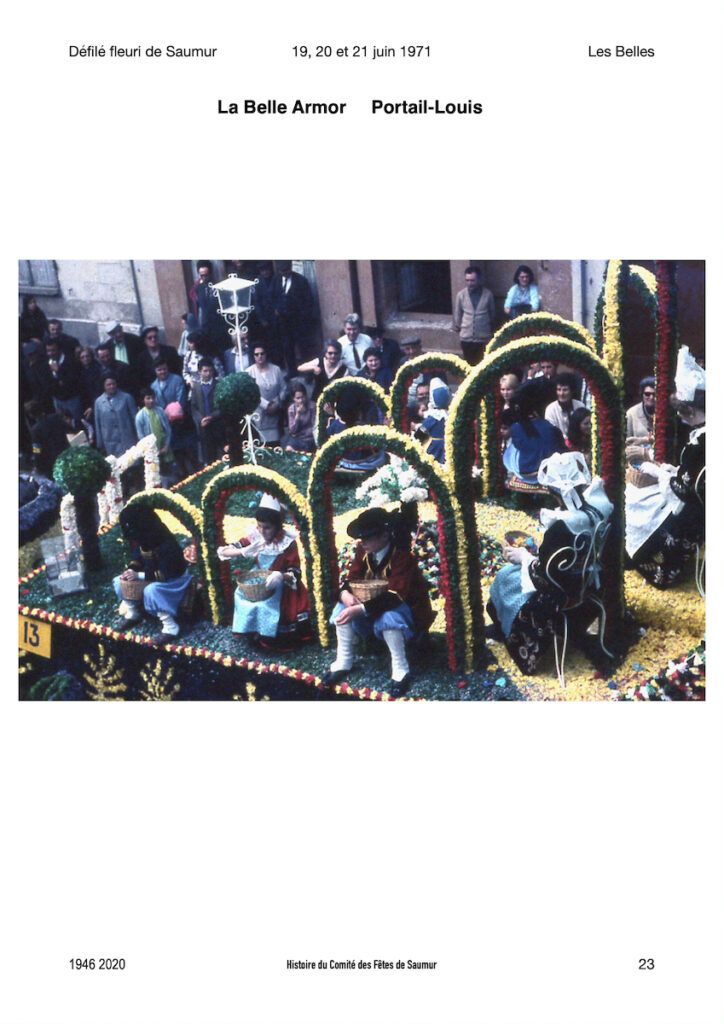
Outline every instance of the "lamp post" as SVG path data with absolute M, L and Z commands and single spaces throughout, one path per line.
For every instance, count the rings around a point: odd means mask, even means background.
M 228 333 L 235 340 L 239 367 L 243 370 L 243 346 L 248 330 L 246 322 L 254 307 L 252 303 L 254 289 L 259 280 L 250 281 L 231 273 L 227 279 L 211 287 L 219 306 L 218 311 L 228 325 Z M 246 439 L 244 446 L 252 463 L 257 464 L 256 453 L 258 446 L 253 437 L 252 422 L 259 419 L 257 414 L 246 412 L 241 415 L 245 426 Z
M 235 340 L 240 368 L 242 364 L 243 341 L 248 331 L 246 322 L 254 307 L 252 303 L 253 292 L 258 280 L 251 281 L 241 278 L 234 274 L 230 274 L 228 278 L 223 281 L 211 286 L 219 305 L 218 311 L 228 325 L 228 333 Z

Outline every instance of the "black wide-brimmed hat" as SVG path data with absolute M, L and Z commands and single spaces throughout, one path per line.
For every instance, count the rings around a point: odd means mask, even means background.
M 379 534 L 390 529 L 390 515 L 382 508 L 374 507 L 365 510 L 349 524 L 347 531 L 349 536 L 355 539 L 365 539 Z

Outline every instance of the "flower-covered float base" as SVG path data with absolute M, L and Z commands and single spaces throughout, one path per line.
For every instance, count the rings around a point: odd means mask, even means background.
M 260 650 L 232 634 L 229 626 L 215 626 L 205 619 L 186 626 L 177 644 L 157 645 L 158 622 L 147 619 L 127 634 L 113 631 L 118 606 L 109 580 L 125 566 L 125 546 L 116 525 L 99 538 L 104 562 L 102 571 L 88 574 L 88 591 L 53 601 L 42 569 L 20 580 L 19 612 L 33 620 L 52 623 L 52 657 L 48 659 L 20 652 L 20 699 L 41 700 L 248 700 L 355 699 L 389 700 L 388 652 L 383 645 L 372 643 L 358 652 L 357 668 L 350 673 L 349 680 L 325 691 L 320 680 L 335 655 L 332 649 L 322 649 L 315 639 L 288 653 Z M 638 637 L 615 674 L 604 677 L 570 644 L 566 661 L 566 689 L 561 688 L 556 678 L 552 652 L 536 676 L 522 676 L 500 643 L 489 644 L 489 665 L 464 676 L 448 669 L 444 611 L 437 587 L 439 575 L 435 539 L 435 513 L 432 504 L 419 505 L 422 527 L 414 549 L 430 586 L 436 617 L 426 649 L 409 651 L 413 682 L 405 699 L 540 700 L 701 699 L 704 695 L 704 604 L 692 582 L 664 594 L 652 589 L 634 573 L 626 573 L 626 602 L 637 623 Z M 541 540 L 540 528 L 531 516 L 490 501 L 477 506 L 480 566 L 484 600 L 501 562 L 505 532 L 520 529 Z M 360 510 L 352 485 L 334 484 L 335 531 L 341 564 L 352 554 L 345 527 Z M 227 541 L 245 534 L 258 496 L 242 491 L 231 500 L 225 523 Z M 280 464 L 286 477 L 304 490 L 310 462 L 305 456 L 268 455 L 267 465 Z M 202 490 L 220 467 L 213 466 L 177 488 L 193 503 L 198 503 Z M 180 531 L 179 524 L 168 517 L 169 526 Z

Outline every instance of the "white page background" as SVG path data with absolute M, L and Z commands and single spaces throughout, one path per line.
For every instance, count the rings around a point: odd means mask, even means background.
M 4 608 L 7 633 L 0 727 L 2 851 L 0 1024 L 359 1024 L 489 1024 L 717 1024 L 721 1019 L 722 743 L 721 652 L 712 644 L 704 705 L 421 704 L 20 704 L 16 702 L 14 444 L 8 444 Z M 2 306 L 8 350 L 14 350 L 17 258 L 155 258 L 266 253 L 315 258 L 495 258 L 536 251 L 551 258 L 651 257 L 707 259 L 710 387 L 721 379 L 718 285 L 722 275 L 721 29 L 721 6 L 708 0 L 591 4 L 522 2 L 512 5 L 322 4 L 214 5 L 39 3 L 15 10 L 6 55 L 6 168 Z M 66 58 L 68 43 L 220 46 L 218 60 L 117 63 Z M 293 61 L 293 44 L 398 44 L 430 43 L 429 62 Z M 215 101 L 248 97 L 348 101 L 344 118 L 219 117 Z M 482 118 L 369 117 L 369 99 L 425 97 L 480 99 L 487 110 Z M 437 959 L 436 972 L 286 972 L 286 959 Z M 620 43 L 656 47 L 656 60 L 591 61 L 586 47 Z M 708 612 L 715 642 L 721 607 L 721 555 L 712 545 Z M 125 956 L 126 972 L 71 972 L 71 956 Z M 710 509 L 721 508 L 721 482 L 710 474 Z M 711 428 L 718 437 L 721 410 L 710 400 Z M 638 957 L 655 957 L 655 971 L 637 971 Z

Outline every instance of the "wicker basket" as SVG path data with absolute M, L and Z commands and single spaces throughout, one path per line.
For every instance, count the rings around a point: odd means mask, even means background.
M 371 580 L 348 581 L 346 586 L 357 599 L 364 603 L 384 593 L 388 588 L 388 581 L 383 579 L 369 579 Z
M 243 597 L 250 602 L 257 602 L 266 599 L 270 593 L 265 584 L 268 573 L 258 569 L 254 569 L 247 572 L 237 578 L 237 588 Z
M 120 578 L 120 585 L 121 597 L 127 601 L 141 601 L 143 598 L 143 593 L 147 584 L 147 580 L 135 579 L 124 579 Z
M 644 473 L 632 466 L 628 466 L 626 470 L 626 482 L 638 488 L 643 488 L 658 484 L 658 478 L 654 476 Z

